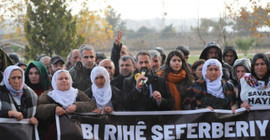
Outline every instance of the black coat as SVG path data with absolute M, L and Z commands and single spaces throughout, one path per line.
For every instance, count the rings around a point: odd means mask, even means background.
M 124 98 L 124 105 L 125 103 L 124 109 L 127 111 L 159 111 L 170 110 L 173 108 L 174 104 L 174 100 L 171 94 L 170 93 L 166 83 L 166 80 L 164 78 L 154 75 L 150 76 L 147 76 L 148 80 L 146 84 L 142 90 L 140 92 L 136 87 L 136 82 L 133 76 L 124 79 L 123 92 L 122 91 Z M 162 99 L 161 103 L 158 105 L 156 101 L 149 95 L 149 86 L 152 85 L 152 92 L 157 91 L 161 92 Z

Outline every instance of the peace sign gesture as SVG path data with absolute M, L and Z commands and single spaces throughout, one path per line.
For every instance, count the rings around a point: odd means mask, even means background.
M 117 31 L 117 36 L 114 41 L 114 43 L 118 46 L 120 46 L 121 42 L 122 32 L 121 31 Z

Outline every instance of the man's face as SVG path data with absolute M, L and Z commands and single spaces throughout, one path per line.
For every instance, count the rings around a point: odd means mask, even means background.
M 207 55 L 207 59 L 214 58 L 214 59 L 218 59 L 218 49 L 216 48 L 210 48 Z
M 65 69 L 65 66 L 63 62 L 61 61 L 57 61 L 56 63 L 52 64 L 51 65 L 51 69 L 53 75 L 57 70 L 64 69 Z
M 80 61 L 79 50 L 74 50 L 72 54 L 72 57 L 70 58 L 70 62 L 72 66 L 74 66 L 76 62 Z
M 100 66 L 104 67 L 108 72 L 110 76 L 110 79 L 111 81 L 115 72 L 115 68 L 111 61 L 109 60 L 104 60 L 106 61 L 102 61 L 100 64 Z
M 128 51 L 127 46 L 123 45 L 120 52 L 120 57 L 125 56 L 123 55 L 128 55 Z
M 84 67 L 88 69 L 92 69 L 94 65 L 95 61 L 95 54 L 93 50 L 83 50 L 82 53 L 81 61 L 83 66 Z
M 132 62 L 132 60 L 128 59 L 126 61 L 120 60 L 119 67 L 119 71 L 120 75 L 125 76 L 123 77 L 128 77 L 132 75 L 133 75 L 134 72 L 136 68 L 135 67 Z
M 147 55 L 140 55 L 139 54 L 138 59 L 136 63 L 136 67 L 139 72 L 141 72 L 142 68 L 146 68 L 148 72 L 149 70 L 150 72 L 151 65 L 151 61 L 149 56 Z
M 234 60 L 235 62 L 236 57 L 232 51 L 230 51 L 226 53 L 224 57 L 225 60 L 224 61 L 230 65 L 233 66 Z
M 161 61 L 157 56 L 152 59 L 152 64 L 151 62 L 152 66 L 151 64 L 151 69 L 153 72 L 157 72 L 159 69 L 160 71 Z

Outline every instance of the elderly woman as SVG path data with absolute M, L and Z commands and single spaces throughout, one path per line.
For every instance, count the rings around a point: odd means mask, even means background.
M 211 110 L 216 109 L 231 109 L 235 101 L 235 95 L 234 86 L 229 82 L 222 80 L 222 68 L 221 64 L 218 60 L 214 59 L 208 59 L 204 64 L 202 71 L 202 78 L 193 83 L 191 87 L 189 87 L 186 98 L 185 97 L 184 104 L 184 108 L 187 109 L 210 108 Z
M 269 100 L 270 96 L 269 97 L 270 84 L 269 79 L 270 81 L 270 67 L 269 60 L 266 55 L 262 53 L 257 53 L 259 54 L 254 55 L 251 65 L 251 73 L 246 73 L 244 77 L 240 80 L 241 88 L 241 90 L 240 97 L 243 102 L 240 107 L 245 107 L 248 111 L 250 106 L 259 106 L 268 105 L 270 104 Z
M 24 84 L 24 76 L 23 71 L 20 67 L 16 66 L 10 66 L 5 69 L 4 73 L 3 82 L 4 80 L 4 85 L 0 86 L 0 117 L 11 118 L 15 118 L 19 121 L 23 119 L 24 118 L 30 118 L 28 123 L 36 124 L 38 123 L 37 119 L 34 116 L 36 112 L 37 96 L 32 89 L 31 89 L 25 85 Z
M 45 91 L 49 89 L 51 85 L 50 86 L 50 82 L 48 72 L 46 67 L 42 62 L 38 61 L 34 61 L 29 64 L 28 65 L 25 71 L 25 82 L 29 87 L 35 91 L 35 93 L 39 96 Z
M 175 102 L 174 108 L 172 109 L 177 110 L 181 110 L 182 108 L 182 102 L 186 95 L 187 88 L 192 84 L 193 80 L 193 78 L 191 70 L 190 71 L 189 67 L 184 58 L 184 56 L 182 52 L 175 50 L 168 54 L 168 56 L 167 60 L 165 64 L 165 70 L 162 70 L 156 73 L 160 76 L 165 77 L 167 82 L 169 90 L 173 97 Z
M 91 73 L 90 78 L 92 82 L 93 83 L 91 87 L 86 90 L 85 92 L 92 100 L 96 102 L 97 108 L 97 109 L 93 111 L 99 114 L 102 113 L 110 113 L 113 111 L 119 111 L 121 108 L 121 102 L 120 90 L 110 85 L 110 77 L 108 72 L 105 68 L 100 66 L 95 66 L 97 67 L 94 67 Z
M 54 124 L 55 124 L 55 114 L 59 116 L 60 116 L 66 113 L 85 112 L 90 112 L 96 108 L 96 106 L 94 102 L 89 98 L 85 95 L 85 93 L 79 90 L 72 87 L 72 80 L 70 75 L 68 71 L 66 70 L 59 70 L 53 75 L 52 80 L 52 84 L 53 90 L 47 91 L 44 92 L 38 99 L 37 113 L 37 117 L 40 122 L 39 129 L 41 139 L 56 139 L 56 128 Z

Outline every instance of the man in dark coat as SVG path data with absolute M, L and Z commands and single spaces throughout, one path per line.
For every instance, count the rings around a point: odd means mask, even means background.
M 165 79 L 155 75 L 151 72 L 151 65 L 150 54 L 147 52 L 142 52 L 144 51 L 137 53 L 136 60 L 136 64 L 137 72 L 142 74 L 139 75 L 137 74 L 128 78 L 127 77 L 124 81 L 123 91 L 125 102 L 124 107 L 126 111 L 154 111 L 171 110 L 174 104 L 174 100 L 169 91 L 166 83 Z
M 134 61 L 133 57 L 125 55 L 126 56 L 122 56 L 119 61 L 119 75 L 117 77 L 113 78 L 112 82 L 111 80 L 111 85 L 115 86 L 116 87 L 120 90 L 122 91 L 123 87 L 124 79 L 133 75 L 136 68 L 135 65 L 135 59 Z
M 95 57 L 96 59 L 95 51 L 93 47 L 86 44 L 84 44 L 79 48 L 80 56 L 80 61 L 77 62 L 74 67 L 69 70 L 73 82 L 72 86 L 79 89 L 80 90 L 84 91 L 92 85 L 92 83 L 90 79 L 90 74 L 92 70 L 95 65 Z
M 219 45 L 215 42 L 211 42 L 207 44 L 202 52 L 200 56 L 200 60 L 201 59 L 207 60 L 211 58 L 216 59 L 222 64 L 222 68 L 223 74 L 222 78 L 225 80 L 229 80 L 232 79 L 232 69 L 230 65 L 222 61 L 222 50 L 221 50 Z

